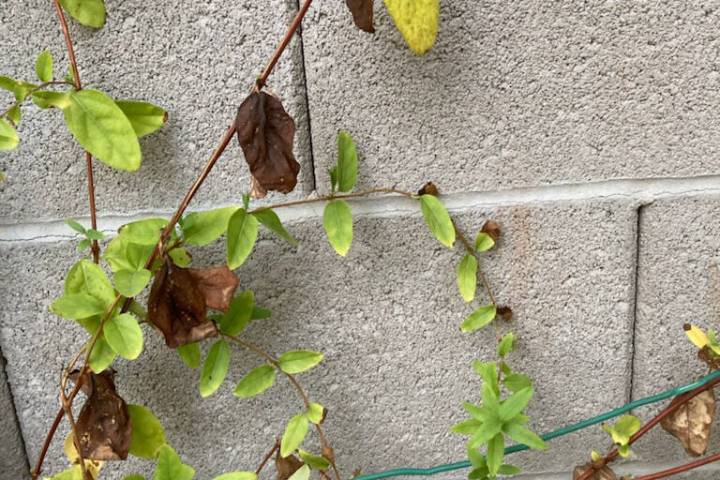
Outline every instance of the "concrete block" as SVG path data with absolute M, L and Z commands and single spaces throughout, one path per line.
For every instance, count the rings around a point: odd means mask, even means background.
M 312 7 L 304 38 L 309 100 L 318 189 L 328 190 L 328 168 L 336 159 L 335 135 L 340 128 L 348 129 L 357 139 L 361 155 L 360 184 L 364 187 L 396 183 L 406 189 L 416 189 L 430 179 L 446 192 L 493 190 L 517 187 L 626 178 L 703 175 L 717 173 L 720 141 L 705 125 L 715 124 L 715 112 L 720 104 L 720 79 L 711 59 L 719 46 L 716 28 L 719 10 L 706 4 L 676 0 L 647 3 L 624 0 L 605 2 L 547 2 L 455 0 L 441 3 L 441 24 L 436 46 L 425 57 L 415 57 L 407 48 L 381 3 L 376 1 L 376 35 L 357 31 L 343 2 L 319 2 Z
M 706 328 L 718 328 L 717 318 L 720 313 L 720 273 L 718 269 L 720 246 L 720 230 L 716 221 L 720 212 L 720 197 L 714 195 L 658 201 L 643 208 L 640 217 L 640 245 L 638 279 L 639 283 L 638 294 L 633 391 L 634 398 L 644 397 L 675 386 L 686 384 L 707 373 L 707 367 L 696 358 L 697 349 L 687 340 L 683 331 L 683 324 L 690 323 Z M 689 459 L 679 443 L 659 429 L 640 442 L 635 450 L 647 462 L 652 455 L 661 452 L 663 461 L 680 461 Z M 643 409 L 643 415 L 653 415 L 660 407 Z M 717 425 L 711 445 L 717 445 L 720 440 Z
M 96 161 L 97 208 L 103 213 L 135 211 L 167 211 L 175 208 L 210 156 L 289 24 L 297 6 L 295 0 L 223 3 L 130 0 L 108 4 L 108 22 L 102 30 L 95 31 L 72 23 L 71 27 L 84 86 L 104 90 L 114 97 L 147 100 L 168 109 L 170 122 L 160 131 L 141 140 L 144 166 L 136 173 L 116 172 Z M 0 167 L 9 177 L 0 187 L 3 200 L 0 210 L 0 223 L 11 223 L 89 215 L 84 156 L 66 129 L 59 111 L 42 111 L 30 103 L 24 110 L 24 119 L 19 130 L 22 143 L 17 151 L 0 156 Z M 56 58 L 57 75 L 62 78 L 67 68 L 64 43 L 50 2 L 9 0 L 0 3 L 0 73 L 30 80 L 34 79 L 34 58 L 46 47 Z M 280 95 L 287 110 L 297 121 L 296 153 L 302 168 L 296 196 L 303 196 L 313 189 L 301 49 L 297 39 L 285 54 L 268 85 Z M 249 192 L 249 176 L 241 149 L 235 140 L 197 196 L 198 206 L 240 201 L 243 192 Z M 11 95 L 0 93 L 0 105 L 11 104 Z
M 0 471 L 9 478 L 24 480 L 30 478 L 27 458 L 23 442 L 15 413 L 15 406 L 12 399 L 10 388 L 7 383 L 7 378 L 4 371 L 5 363 L 4 358 L 0 358 L 0 413 L 0 431 L 2 431 L 3 439 L 0 443 Z
M 357 218 L 354 245 L 346 260 L 337 256 L 328 245 L 318 217 L 311 216 L 288 225 L 301 242 L 297 251 L 271 236 L 261 238 L 251 259 L 239 271 L 241 287 L 255 290 L 258 303 L 274 311 L 271 319 L 253 323 L 243 335 L 276 355 L 293 348 L 311 348 L 325 352 L 323 366 L 299 377 L 313 398 L 329 408 L 326 429 L 345 477 L 358 467 L 367 473 L 399 466 L 427 466 L 465 459 L 464 439 L 451 434 L 447 428 L 463 418 L 462 400 L 478 400 L 480 382 L 470 367 L 474 358 L 494 359 L 495 337 L 491 329 L 471 336 L 459 333 L 459 324 L 472 309 L 459 299 L 453 273 L 461 254 L 440 246 L 430 235 L 415 208 L 409 217 L 404 205 Z M 513 306 L 516 317 L 512 325 L 521 342 L 510 363 L 537 379 L 537 394 L 531 408 L 534 430 L 548 431 L 623 404 L 627 400 L 629 385 L 636 216 L 634 206 L 616 200 L 570 204 L 467 209 L 457 217 L 461 226 L 474 233 L 489 216 L 500 221 L 505 233 L 498 250 L 488 255 L 483 265 L 501 303 Z M 230 380 L 216 396 L 202 401 L 197 392 L 197 373 L 187 369 L 153 332 L 147 332 L 147 348 L 140 361 L 118 363 L 119 389 L 130 402 L 147 404 L 164 422 L 170 441 L 198 471 L 198 478 L 208 478 L 231 469 L 253 469 L 301 404 L 283 380 L 263 396 L 244 402 L 232 396 L 233 384 L 261 360 L 243 352 L 234 353 Z M 7 272 L 0 280 L 6 299 L 0 306 L 0 337 L 30 458 L 34 459 L 56 404 L 56 386 L 59 369 L 85 336 L 76 328 L 61 330 L 66 321 L 49 315 L 47 307 L 60 292 L 62 276 L 75 255 L 69 243 L 4 245 L 0 251 Z M 606 445 L 605 434 L 597 428 L 554 442 L 548 453 L 512 457 L 531 472 L 565 472 L 588 456 L 590 448 Z M 195 264 L 206 265 L 224 260 L 224 244 L 194 252 Z M 147 463 L 134 461 L 119 467 L 120 471 L 148 471 Z M 57 445 L 51 452 L 49 466 L 63 466 Z M 447 477 L 461 478 L 465 471 Z

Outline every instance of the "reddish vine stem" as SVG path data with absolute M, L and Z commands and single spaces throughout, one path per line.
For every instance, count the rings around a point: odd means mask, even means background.
M 74 85 L 76 90 L 81 90 L 82 86 L 76 57 L 72 40 L 64 13 L 60 4 L 60 0 L 54 0 L 54 6 L 61 28 L 65 42 L 72 73 Z M 85 151 L 89 202 L 91 223 L 91 228 L 97 231 L 97 215 L 95 197 L 94 175 L 93 170 L 92 156 L 89 152 Z M 91 250 L 94 262 L 99 263 L 100 248 L 97 240 L 92 240 L 91 245 Z
M 720 383 L 720 377 L 707 383 L 678 397 L 676 402 L 669 405 L 644 425 L 630 438 L 628 443 L 631 445 L 637 441 L 669 415 L 673 413 L 690 400 L 704 391 L 708 390 Z M 585 471 L 577 480 L 588 480 L 594 475 L 596 471 L 612 462 L 619 456 L 619 452 L 617 448 L 613 448 L 601 461 L 593 463 L 593 467 Z
M 688 471 L 720 460 L 720 453 L 716 453 L 716 454 L 678 466 L 647 475 L 633 477 L 634 480 L 655 480 L 668 477 L 674 475 Z
M 313 0 L 306 0 L 295 16 L 285 35 L 276 49 L 262 73 L 256 80 L 255 91 L 261 90 L 266 84 L 268 78 L 273 71 L 276 65 L 295 34 L 299 28 Z
M 280 447 L 280 443 L 276 440 L 273 447 L 272 448 L 265 456 L 255 471 L 256 475 L 259 475 L 268 462 L 279 448 Z

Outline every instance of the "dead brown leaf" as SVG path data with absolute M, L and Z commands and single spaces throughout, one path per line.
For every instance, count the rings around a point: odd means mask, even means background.
M 189 268 L 188 271 L 195 281 L 195 285 L 200 291 L 205 299 L 206 307 L 225 312 L 229 307 L 235 291 L 239 283 L 239 280 L 235 273 L 226 266 L 220 266 L 218 267 L 194 268 Z
M 482 227 L 481 231 L 487 234 L 496 242 L 497 242 L 501 234 L 500 225 L 496 221 L 492 220 L 487 220 Z
M 293 143 L 296 129 L 294 120 L 289 116 L 277 98 L 264 92 L 254 92 L 240 105 L 236 118 L 236 127 L 238 138 L 251 173 L 257 184 L 253 184 L 253 190 L 256 195 L 263 196 L 265 191 L 279 191 L 283 193 L 289 193 L 295 188 L 300 167 L 293 154 Z
M 277 475 L 277 480 L 287 480 L 298 470 L 305 464 L 293 454 L 285 458 L 280 455 L 280 450 L 278 449 L 275 460 Z
M 708 447 L 712 424 L 716 415 L 716 401 L 714 391 L 710 389 L 703 392 L 691 399 L 671 414 L 661 420 L 661 427 L 679 440 L 688 454 L 696 457 L 704 455 Z M 670 405 L 679 402 L 678 397 Z
M 83 391 L 88 392 L 88 397 L 80 412 L 76 423 L 79 446 L 85 459 L 98 461 L 117 460 L 126 460 L 130 444 L 132 428 L 126 403 L 116 392 L 113 378 L 115 373 L 111 370 L 107 370 L 99 374 L 88 372 L 83 382 Z
M 513 311 L 510 307 L 506 306 L 498 306 L 496 312 L 497 316 L 503 319 L 504 321 L 509 322 L 512 320 L 513 316 Z
M 148 301 L 148 320 L 163 333 L 167 346 L 174 348 L 205 339 L 218 333 L 214 323 L 206 318 L 207 302 L 202 290 L 198 287 L 196 279 L 188 269 L 179 267 L 166 260 L 156 274 L 150 293 Z
M 346 0 L 346 4 L 352 13 L 354 22 L 357 27 L 366 32 L 371 33 L 375 32 L 373 21 L 374 14 L 373 9 L 374 0 Z
M 426 194 L 434 196 L 438 196 L 439 194 L 438 188 L 436 186 L 433 182 L 428 182 L 418 191 L 418 195 L 424 195 Z
M 594 472 L 594 474 L 587 480 L 618 480 L 618 478 L 611 468 L 607 466 L 604 466 Z M 590 469 L 594 468 L 593 467 L 591 462 L 582 466 L 577 466 L 574 470 L 573 475 L 573 479 L 575 480 L 579 478 Z

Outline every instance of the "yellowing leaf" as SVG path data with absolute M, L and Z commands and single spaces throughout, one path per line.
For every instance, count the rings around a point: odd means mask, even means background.
M 698 348 L 701 349 L 708 345 L 709 340 L 706 333 L 699 328 L 695 326 L 688 324 L 684 326 L 685 332 L 690 341 Z
M 439 0 L 385 0 L 385 4 L 398 29 L 413 52 L 419 55 L 423 55 L 433 47 L 439 27 Z

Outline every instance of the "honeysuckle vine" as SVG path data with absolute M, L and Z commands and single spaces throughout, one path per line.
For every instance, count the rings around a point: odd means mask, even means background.
M 354 233 L 351 200 L 377 195 L 402 196 L 416 203 L 431 233 L 444 246 L 462 253 L 455 270 L 458 293 L 472 309 L 458 325 L 461 332 L 469 334 L 493 325 L 497 342 L 495 358 L 489 361 L 476 360 L 472 366 L 482 381 L 480 403 L 465 402 L 463 406 L 470 417 L 451 428 L 454 432 L 468 437 L 467 454 L 472 467 L 468 478 L 482 480 L 517 474 L 521 469 L 506 463 L 506 447 L 511 441 L 538 450 L 547 449 L 545 441 L 527 427 L 526 409 L 535 393 L 532 378 L 511 366 L 511 357 L 519 339 L 510 328 L 514 311 L 499 303 L 481 267 L 484 253 L 496 247 L 502 238 L 501 225 L 488 219 L 473 237 L 467 235 L 444 207 L 438 187 L 429 181 L 415 193 L 388 186 L 355 191 L 359 167 L 357 148 L 349 132 L 340 131 L 337 138 L 337 162 L 330 170 L 330 194 L 251 208 L 251 199 L 263 197 L 270 191 L 289 193 L 295 188 L 300 167 L 294 155 L 295 122 L 285 110 L 279 97 L 264 90 L 274 69 L 297 32 L 313 1 L 303 1 L 287 30 L 199 174 L 170 218 L 151 218 L 127 224 L 100 250 L 104 235 L 98 230 L 93 169 L 94 158 L 118 170 L 137 171 L 143 159 L 138 138 L 155 132 L 167 122 L 167 111 L 144 101 L 114 99 L 102 91 L 83 88 L 66 14 L 88 28 L 101 28 L 107 19 L 103 0 L 52 0 L 69 61 L 69 74 L 58 81 L 50 51 L 40 52 L 34 65 L 39 84 L 0 76 L 0 88 L 11 92 L 16 99 L 0 115 L 0 151 L 18 147 L 22 109 L 29 99 L 41 109 L 61 111 L 68 130 L 84 150 L 88 189 L 90 227 L 68 218 L 67 226 L 79 234 L 78 251 L 89 251 L 90 258 L 81 258 L 67 273 L 62 295 L 52 303 L 51 312 L 76 322 L 90 335 L 86 343 L 68 362 L 59 381 L 61 402 L 31 473 L 34 479 L 40 478 L 48 450 L 64 417 L 71 431 L 63 446 L 71 467 L 53 476 L 52 480 L 95 480 L 107 469 L 104 462 L 124 460 L 130 455 L 155 461 L 154 480 L 190 480 L 196 473 L 170 445 L 159 419 L 144 405 L 127 405 L 114 383 L 114 359 L 138 360 L 144 348 L 143 326 L 153 328 L 190 368 L 200 370 L 198 388 L 201 397 L 210 397 L 226 382 L 231 363 L 233 347 L 253 353 L 261 363 L 250 367 L 232 391 L 239 399 L 260 395 L 274 385 L 279 374 L 291 384 L 302 406 L 288 421 L 254 471 L 239 470 L 223 474 L 214 480 L 255 480 L 274 456 L 278 480 L 307 480 L 314 470 L 321 478 L 342 480 L 338 461 L 350 452 L 335 452 L 323 428 L 328 412 L 301 383 L 300 375 L 321 364 L 323 353 L 301 348 L 275 355 L 241 336 L 248 324 L 271 317 L 271 311 L 255 303 L 254 291 L 236 292 L 240 282 L 233 271 L 242 267 L 252 253 L 261 227 L 294 246 L 298 243 L 282 223 L 275 210 L 307 203 L 324 203 L 323 226 L 330 246 L 343 257 L 351 250 Z M 609 466 L 618 456 L 629 456 L 631 445 L 657 424 L 678 438 L 690 455 L 704 455 L 715 413 L 714 381 L 679 397 L 646 424 L 628 414 L 605 428 L 614 444 L 605 456 L 593 451 L 589 462 L 575 470 L 574 479 L 617 478 Z M 236 137 L 251 174 L 251 184 L 240 205 L 186 213 L 196 194 Z M 411 50 L 422 55 L 433 47 L 439 29 L 440 7 L 439 0 L 384 0 L 386 9 Z M 699 349 L 700 358 L 714 371 L 720 362 L 720 347 L 715 332 L 687 326 L 688 337 Z M 226 265 L 199 267 L 192 265 L 192 249 L 206 246 L 226 237 Z M 350 18 L 363 31 L 374 33 L 374 0 L 346 0 Z M 718 454 L 636 479 L 643 480 L 661 478 L 719 460 Z M 311 427 L 317 432 L 321 452 L 312 453 L 301 448 Z M 76 416 L 72 405 L 82 390 L 86 401 Z M 134 299 L 149 288 L 147 308 Z M 200 343 L 212 342 L 203 361 Z M 124 480 L 143 480 L 135 473 Z

